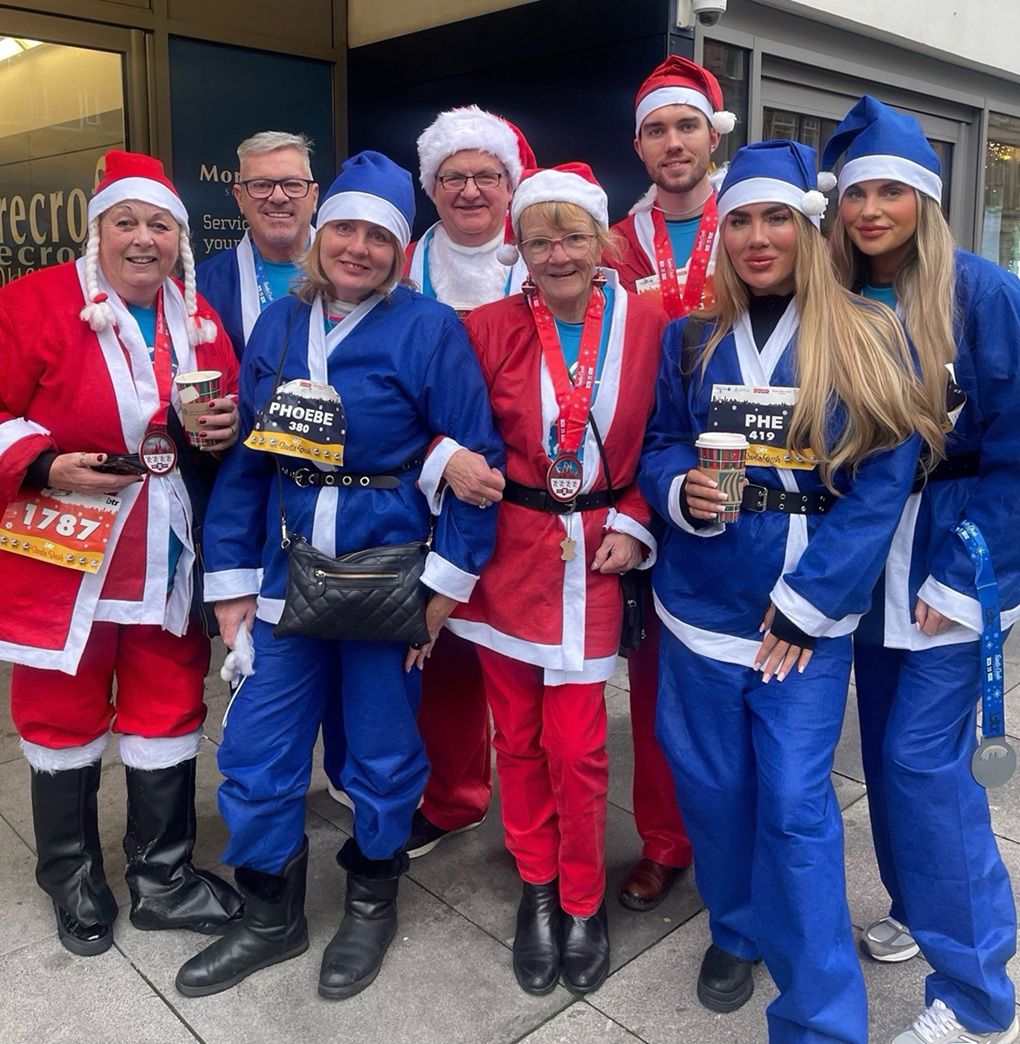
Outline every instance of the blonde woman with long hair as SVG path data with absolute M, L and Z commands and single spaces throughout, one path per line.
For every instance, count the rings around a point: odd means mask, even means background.
M 639 487 L 668 523 L 652 582 L 663 625 L 656 732 L 674 773 L 681 811 L 691 836 L 697 882 L 708 911 L 712 943 L 703 959 L 697 993 L 703 1004 L 721 1013 L 739 1008 L 753 994 L 753 963 L 763 957 L 781 993 L 766 1011 L 771 1043 L 867 1042 L 866 1000 L 845 897 L 841 817 L 829 776 L 843 716 L 851 657 L 851 633 L 867 604 L 911 483 L 921 443 L 914 417 L 921 392 L 899 324 L 889 311 L 844 291 L 834 279 L 817 222 L 826 200 L 815 188 L 814 150 L 792 141 L 766 141 L 742 148 L 735 155 L 718 199 L 721 245 L 716 261 L 716 307 L 667 327 L 653 414 L 642 459 Z M 732 432 L 749 438 L 747 484 L 736 522 L 718 520 L 725 494 L 699 465 L 695 441 L 703 432 Z
M 1016 914 L 1009 878 L 996 849 L 985 792 L 971 775 L 987 622 L 968 549 L 953 527 L 969 519 L 982 533 L 997 584 L 1002 631 L 1020 616 L 1020 552 L 1014 535 L 1020 487 L 1020 284 L 1013 275 L 972 254 L 956 249 L 940 207 L 939 162 L 916 120 L 864 95 L 840 124 L 825 150 L 825 167 L 847 153 L 839 179 L 840 209 L 831 240 L 837 274 L 847 287 L 897 308 L 914 347 L 925 392 L 925 412 L 944 427 L 944 461 L 919 481 L 905 508 L 872 609 L 855 637 L 855 674 L 872 829 L 882 879 L 891 897 L 890 913 L 865 929 L 861 946 L 877 961 L 903 961 L 921 951 L 933 969 L 926 986 L 926 1009 L 894 1044 L 965 1041 L 1006 1044 L 1020 1038 L 1013 987 L 1005 967 L 1015 950 Z

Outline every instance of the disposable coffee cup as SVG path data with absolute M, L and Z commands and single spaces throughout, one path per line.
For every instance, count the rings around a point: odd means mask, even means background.
M 208 412 L 207 405 L 211 400 L 220 397 L 221 379 L 222 375 L 220 371 L 212 370 L 204 370 L 178 374 L 175 379 L 181 403 L 183 424 L 189 443 L 194 446 L 203 447 L 205 442 L 199 438 L 200 427 L 197 419 Z
M 700 434 L 696 441 L 700 469 L 710 473 L 722 492 L 726 494 L 718 520 L 724 523 L 735 522 L 739 516 L 748 440 L 741 434 L 721 432 L 712 432 Z

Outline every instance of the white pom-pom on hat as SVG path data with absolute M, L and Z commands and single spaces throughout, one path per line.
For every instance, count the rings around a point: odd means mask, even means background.
M 734 113 L 724 110 L 717 110 L 711 114 L 710 120 L 712 127 L 720 134 L 728 134 L 733 130 L 738 119 Z
M 803 194 L 803 201 L 801 209 L 804 214 L 808 216 L 816 216 L 820 217 L 824 214 L 827 207 L 827 201 L 824 195 L 820 192 L 816 190 L 809 190 Z
M 502 244 L 497 248 L 496 255 L 497 260 L 505 266 L 510 267 L 516 264 L 520 257 L 519 251 L 515 244 L 511 242 Z
M 826 193 L 834 189 L 837 184 L 837 178 L 832 172 L 826 171 L 821 171 L 817 177 L 817 187 L 821 192 Z

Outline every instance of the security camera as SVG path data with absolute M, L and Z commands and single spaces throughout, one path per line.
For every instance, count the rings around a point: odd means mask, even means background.
M 716 25 L 727 8 L 727 0 L 691 0 L 691 7 L 692 13 L 701 25 L 707 27 Z

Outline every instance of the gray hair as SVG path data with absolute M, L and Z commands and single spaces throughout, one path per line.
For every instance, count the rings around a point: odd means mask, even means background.
M 264 131 L 255 134 L 241 142 L 237 149 L 239 163 L 247 156 L 264 154 L 286 148 L 293 148 L 301 153 L 311 177 L 310 159 L 313 149 L 313 142 L 307 135 L 278 131 Z

